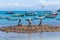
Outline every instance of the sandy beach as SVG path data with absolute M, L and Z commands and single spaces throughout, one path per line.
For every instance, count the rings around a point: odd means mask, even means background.
M 7 32 L 8 33 L 9 32 L 22 33 L 33 33 L 46 32 L 59 32 L 60 31 L 60 27 L 58 26 L 54 26 L 42 25 L 41 26 L 35 25 L 36 26 L 32 25 L 34 26 L 12 26 L 0 28 L 0 31 Z

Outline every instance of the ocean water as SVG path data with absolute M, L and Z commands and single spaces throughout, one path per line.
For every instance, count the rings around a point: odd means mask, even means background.
M 60 20 L 56 20 L 56 19 L 60 19 L 60 15 L 57 15 L 55 19 L 51 18 L 49 18 L 43 19 L 43 23 L 42 24 L 46 25 L 59 26 L 60 26 Z M 9 21 L 5 19 L 0 19 L 0 27 L 4 27 L 17 25 L 18 23 L 18 21 Z M 21 19 L 23 20 L 21 21 L 23 25 L 28 25 L 28 22 L 24 19 L 31 17 L 29 18 L 34 18 L 36 16 L 25 16 Z M 12 14 L 7 14 L 6 15 L 7 11 L 0 11 L 0 16 L 7 16 L 13 18 L 19 18 L 17 17 L 12 17 Z M 36 11 L 37 15 L 44 15 L 45 12 L 51 14 L 53 12 L 49 11 Z M 14 14 L 24 14 L 26 12 L 24 11 L 13 11 Z M 39 20 L 33 20 L 32 25 L 38 25 L 39 24 Z
M 40 39 L 45 40 L 60 40 L 60 32 L 44 32 L 43 34 L 39 33 L 35 33 L 30 35 L 31 34 L 25 33 L 18 33 L 10 32 L 8 33 L 0 31 L 0 40 L 31 40 L 29 39 L 34 40 L 42 40 Z M 43 20 L 42 24 L 46 25 L 59 26 L 60 26 L 60 20 L 56 20 L 56 19 L 60 19 L 60 15 L 57 15 L 55 19 L 51 18 L 45 19 Z M 0 27 L 4 27 L 13 26 L 18 24 L 18 21 L 9 21 L 5 19 L 0 19 Z M 28 22 L 24 19 L 31 17 L 29 18 L 34 18 L 36 16 L 25 16 L 24 18 L 23 16 L 22 23 L 24 25 L 28 25 Z M 12 18 L 16 18 L 11 16 L 13 15 L 11 14 L 7 14 L 6 15 L 7 11 L 0 11 L 0 16 L 8 16 Z M 50 14 L 52 12 L 50 11 L 36 11 L 37 15 L 42 15 L 46 12 Z M 14 14 L 24 14 L 25 11 L 13 11 Z M 32 23 L 32 25 L 38 25 L 39 24 L 39 20 L 34 20 Z M 58 12 L 58 14 L 59 14 L 59 13 Z M 42 36 L 41 37 L 41 35 L 42 35 Z M 30 36 L 31 36 L 31 37 L 30 38 Z

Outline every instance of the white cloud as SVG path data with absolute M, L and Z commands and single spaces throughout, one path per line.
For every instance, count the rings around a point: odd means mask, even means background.
M 36 4 L 23 4 L 15 3 L 12 5 L 17 6 L 34 6 Z
M 6 6 L 12 6 L 12 4 L 11 3 L 7 3 Z
M 0 6 L 35 6 L 35 4 L 22 4 L 16 3 L 10 4 L 12 3 L 7 3 L 5 4 L 0 4 Z
M 54 1 L 55 2 L 51 1 L 45 1 L 43 0 L 38 2 L 40 3 L 38 4 L 47 5 L 45 6 L 50 5 L 59 5 L 60 3 L 60 2 L 56 1 L 58 2 Z
M 16 6 L 20 6 L 20 4 L 19 3 L 15 3 L 12 5 Z
M 34 6 L 34 4 L 20 4 L 20 6 Z
M 6 3 L 8 4 L 0 4 L 0 6 L 12 6 L 12 4 L 10 3 Z

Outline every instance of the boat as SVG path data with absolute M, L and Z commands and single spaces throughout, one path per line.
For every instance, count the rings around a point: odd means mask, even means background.
M 23 17 L 25 15 L 23 14 L 14 14 L 13 17 Z
M 55 18 L 58 14 L 56 12 L 50 12 L 52 13 L 47 13 L 43 14 L 45 15 L 45 18 Z
M 29 11 L 25 12 L 25 15 L 28 16 L 35 16 L 36 14 L 36 12 L 32 11 Z

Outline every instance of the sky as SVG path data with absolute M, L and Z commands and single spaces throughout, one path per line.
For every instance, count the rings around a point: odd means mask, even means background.
M 60 1 L 58 0 L 0 0 L 0 11 L 3 10 L 12 11 L 16 10 L 14 11 L 27 10 L 56 10 L 60 8 L 59 4 L 60 6 Z M 44 8 L 43 9 L 43 7 L 44 7 Z

